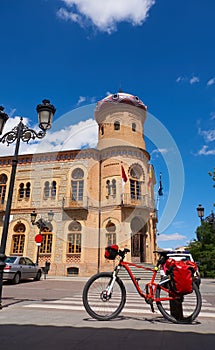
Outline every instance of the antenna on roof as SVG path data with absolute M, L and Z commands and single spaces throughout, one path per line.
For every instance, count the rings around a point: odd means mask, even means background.
M 123 91 L 122 88 L 121 84 L 122 85 L 120 81 L 120 85 L 118 91 L 120 93 L 124 92 Z

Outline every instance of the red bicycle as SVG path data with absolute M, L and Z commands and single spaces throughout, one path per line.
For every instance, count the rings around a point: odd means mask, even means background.
M 86 284 L 83 291 L 83 304 L 88 314 L 92 317 L 98 320 L 110 320 L 118 316 L 125 304 L 126 300 L 126 290 L 122 281 L 118 276 L 119 272 L 123 267 L 127 271 L 139 295 L 151 306 L 152 312 L 154 312 L 154 308 L 153 303 L 156 303 L 157 306 L 162 315 L 168 320 L 174 323 L 190 323 L 196 319 L 201 309 L 202 301 L 199 289 L 193 279 L 192 288 L 192 292 L 188 294 L 179 294 L 173 291 L 171 280 L 169 276 L 164 276 L 157 284 L 155 280 L 158 272 L 162 267 L 168 258 L 167 256 L 168 252 L 159 251 L 153 252 L 159 254 L 159 258 L 157 264 L 154 268 L 149 268 L 133 263 L 124 261 L 125 256 L 130 250 L 126 248 L 123 250 L 117 250 L 115 253 L 115 258 L 118 254 L 120 260 L 112 272 L 101 272 L 91 277 Z M 138 283 L 139 279 L 136 279 L 129 266 L 134 266 L 138 268 L 152 272 L 152 277 L 149 283 L 146 284 L 143 292 Z M 114 256 L 108 258 L 114 261 Z

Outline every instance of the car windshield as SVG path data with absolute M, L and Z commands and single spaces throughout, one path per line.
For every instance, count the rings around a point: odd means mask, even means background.
M 169 257 L 171 257 L 178 261 L 183 260 L 190 260 L 190 256 L 187 256 L 182 254 L 180 255 L 170 254 Z
M 5 263 L 14 263 L 16 259 L 16 257 L 8 257 L 5 259 Z

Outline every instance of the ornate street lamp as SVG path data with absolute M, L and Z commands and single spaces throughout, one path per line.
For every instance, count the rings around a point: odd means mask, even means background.
M 0 135 L 1 135 L 5 124 L 8 119 L 9 118 L 7 114 L 2 111 L 4 111 L 4 107 L 0 106 Z
M 37 214 L 34 210 L 30 215 L 31 217 L 31 221 L 32 225 L 36 225 L 38 227 L 39 231 L 39 236 L 45 227 L 49 229 L 49 223 L 53 220 L 54 214 L 55 213 L 51 210 L 47 213 L 48 219 L 48 221 L 45 220 L 41 217 L 40 219 L 36 221 Z M 38 265 L 39 258 L 39 254 L 40 244 L 38 244 L 37 254 L 36 261 L 36 265 Z
M 203 221 L 204 213 L 204 206 L 203 208 L 201 204 L 198 204 L 200 205 L 196 208 L 199 219 L 200 217 L 201 223 Z
M 15 178 L 18 161 L 19 148 L 21 140 L 27 143 L 32 139 L 38 138 L 41 139 L 46 135 L 46 130 L 50 129 L 52 124 L 52 120 L 56 110 L 54 106 L 50 104 L 49 100 L 46 99 L 41 102 L 43 103 L 38 105 L 36 109 L 38 114 L 38 121 L 41 131 L 37 132 L 34 130 L 25 126 L 23 122 L 23 118 L 21 116 L 19 124 L 10 131 L 6 133 L 0 138 L 0 142 L 10 144 L 16 142 L 15 146 L 15 150 L 12 162 L 12 167 L 8 195 L 5 214 L 4 219 L 4 224 L 2 234 L 0 250 L 0 309 L 2 309 L 2 301 L 1 303 L 3 280 L 3 271 L 5 264 L 4 262 L 6 258 L 5 253 L 8 231 L 10 215 L 12 200 Z M 8 119 L 8 115 L 3 112 L 4 108 L 0 106 L 0 135 L 1 135 L 5 124 Z

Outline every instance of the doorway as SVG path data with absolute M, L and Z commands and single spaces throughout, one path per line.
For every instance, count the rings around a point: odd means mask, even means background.
M 144 224 L 143 220 L 139 217 L 135 217 L 131 222 L 131 227 L 132 231 L 131 236 L 131 254 L 132 262 L 138 262 L 142 263 L 146 261 L 146 240 L 147 224 Z

